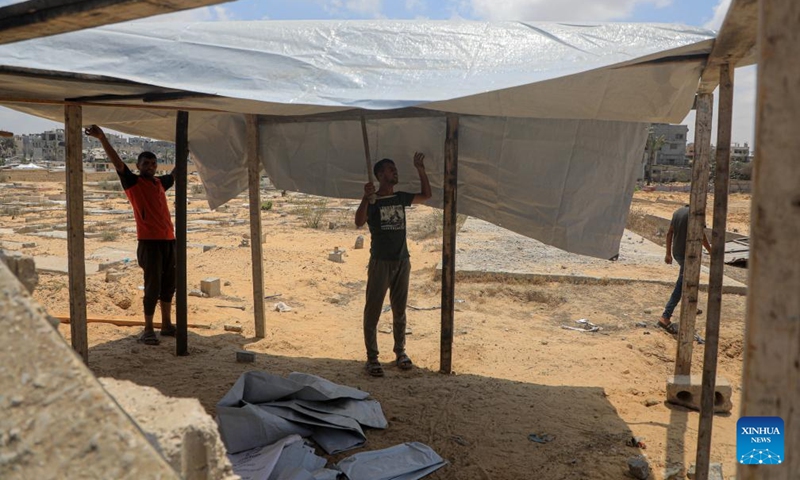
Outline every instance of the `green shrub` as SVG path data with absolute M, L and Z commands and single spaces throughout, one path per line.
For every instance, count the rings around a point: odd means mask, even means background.
M 272 201 L 263 201 L 261 205 L 261 210 L 264 211 L 268 211 L 272 209 L 273 205 Z

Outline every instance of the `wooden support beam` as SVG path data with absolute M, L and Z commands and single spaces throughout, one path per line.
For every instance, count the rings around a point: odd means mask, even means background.
M 709 172 L 709 161 L 711 146 L 711 133 L 713 110 L 713 94 L 704 93 L 697 96 L 695 139 L 695 157 L 693 165 L 690 199 L 690 212 L 687 231 L 687 240 L 680 317 L 675 375 L 690 375 L 691 367 L 702 255 L 702 240 L 704 233 Z
M 254 306 L 255 338 L 262 338 L 266 337 L 265 318 L 263 262 L 260 180 L 262 167 L 261 163 L 258 119 L 258 115 L 246 115 L 247 157 L 248 167 L 250 224 L 251 242 L 252 279 Z
M 87 323 L 100 323 L 111 324 L 117 326 L 146 326 L 146 322 L 139 320 L 134 320 L 114 318 L 87 318 Z M 206 324 L 195 324 L 189 323 L 187 328 L 206 329 L 211 329 L 211 326 Z M 57 315 L 53 317 L 59 320 L 63 324 L 71 324 L 70 316 L 59 316 Z M 162 324 L 161 322 L 153 321 L 153 328 L 161 328 Z
M 756 42 L 757 34 L 758 0 L 732 0 L 721 28 L 712 48 L 708 61 L 702 74 L 698 93 L 713 93 L 720 81 L 720 68 L 724 63 L 732 67 L 749 65 L 755 61 L 754 50 Z
M 800 147 L 800 65 L 797 61 L 797 53 L 800 48 L 800 3 L 795 0 L 761 0 L 758 23 L 759 39 L 758 43 L 759 55 L 756 118 L 756 150 L 751 215 L 749 272 L 741 416 L 777 416 L 784 420 L 785 459 L 781 465 L 759 466 L 738 465 L 736 478 L 740 480 L 796 480 L 800 469 L 800 336 L 800 202 L 800 163 L 796 157 Z
M 150 103 L 146 104 L 119 103 L 95 101 L 77 101 L 46 99 L 5 97 L 0 96 L 0 104 L 23 104 L 46 105 L 67 105 L 97 107 L 108 107 L 126 109 L 180 111 L 205 112 L 210 112 L 227 113 L 223 110 L 197 107 L 158 105 Z
M 82 143 L 83 139 L 82 122 L 82 111 L 80 106 L 65 106 L 66 174 L 67 214 L 69 291 L 70 316 L 73 320 L 71 324 L 71 342 L 74 349 L 82 358 L 84 362 L 88 364 L 88 342 L 87 325 L 85 259 L 84 226 Z
M 447 118 L 445 149 L 444 182 L 443 248 L 442 253 L 442 298 L 440 362 L 440 373 L 450 374 L 452 370 L 452 349 L 454 325 L 455 273 L 457 206 L 458 131 L 459 116 L 451 113 Z
M 176 275 L 176 352 L 178 356 L 188 355 L 188 332 L 187 328 L 188 320 L 187 293 L 187 167 L 189 151 L 188 144 L 188 135 L 189 113 L 185 111 L 179 111 L 177 115 L 175 141 L 176 157 L 175 168 L 176 172 L 175 183 L 175 221 L 177 270 Z
M 706 325 L 699 426 L 696 456 L 696 480 L 708 480 L 714 410 L 720 323 L 725 252 L 730 170 L 729 169 L 733 106 L 733 92 L 734 68 L 724 63 L 720 68 L 720 80 L 715 178 L 713 224 L 711 244 L 711 260 Z
M 222 3 L 231 0 L 172 0 L 168 1 L 148 0 L 31 0 L 11 5 L 0 8 L 0 44 L 4 44 L 59 34 L 157 15 Z

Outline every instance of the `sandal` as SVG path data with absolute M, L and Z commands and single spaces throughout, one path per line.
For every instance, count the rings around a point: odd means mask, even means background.
M 384 372 L 382 366 L 378 360 L 368 360 L 365 366 L 366 371 L 370 376 L 377 377 L 384 377 Z
M 161 344 L 158 338 L 153 330 L 146 330 L 138 337 L 138 342 L 148 345 L 155 346 Z
M 398 355 L 396 361 L 396 366 L 402 370 L 409 370 L 413 367 L 413 363 L 407 354 L 403 353 Z
M 171 324 L 170 324 L 166 326 L 162 326 L 160 333 L 161 336 L 167 336 L 174 337 L 176 336 L 176 332 L 177 330 L 175 326 Z
M 679 330 L 679 326 L 678 323 L 674 322 L 665 325 L 665 324 L 659 321 L 655 323 L 657 327 L 660 328 L 673 335 L 677 334 Z

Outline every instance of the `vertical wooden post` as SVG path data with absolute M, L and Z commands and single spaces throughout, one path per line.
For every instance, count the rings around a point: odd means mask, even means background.
M 251 246 L 253 299 L 254 303 L 255 337 L 265 338 L 265 327 L 264 287 L 263 266 L 262 231 L 260 184 L 261 160 L 260 156 L 258 115 L 246 115 L 247 154 L 249 185 L 249 199 Z
M 800 65 L 797 61 L 797 52 L 800 48 L 800 31 L 797 27 L 800 16 L 800 3 L 794 0 L 760 0 L 758 30 L 759 63 L 758 68 L 756 122 L 756 149 L 751 216 L 751 231 L 743 387 L 741 416 L 777 416 L 784 420 L 785 459 L 781 465 L 759 466 L 738 465 L 737 476 L 741 480 L 796 480 L 800 467 L 800 345 L 800 164 L 796 156 L 800 148 Z
M 728 205 L 730 167 L 729 169 L 733 105 L 733 82 L 734 72 L 728 63 L 720 66 L 720 73 L 718 121 L 714 199 L 713 226 L 711 245 L 711 259 L 705 340 L 699 427 L 696 457 L 696 480 L 708 480 L 715 398 L 715 392 L 723 279 L 724 273 L 724 255 L 726 236 L 726 224 Z
M 71 342 L 74 349 L 88 365 L 88 346 L 86 296 L 84 225 L 82 145 L 82 107 L 75 105 L 65 105 L 66 169 L 68 258 L 70 317 Z
M 445 149 L 444 179 L 443 183 L 444 191 L 443 240 L 442 263 L 442 301 L 440 363 L 440 373 L 450 374 L 452 370 L 452 348 L 454 323 L 455 269 L 457 204 L 458 132 L 459 116 L 450 113 L 447 118 Z
M 176 355 L 181 356 L 188 355 L 188 332 L 187 283 L 187 167 L 189 151 L 188 146 L 188 132 L 189 114 L 185 111 L 177 111 L 175 146 L 176 150 L 175 209 L 176 248 L 177 269 L 176 274 Z
M 702 240 L 704 232 L 709 171 L 709 162 L 711 142 L 711 133 L 713 110 L 713 93 L 700 93 L 697 98 L 695 138 L 695 157 L 693 167 L 690 200 L 690 214 L 688 224 L 685 262 L 675 371 L 675 375 L 690 375 L 692 358 L 702 254 Z

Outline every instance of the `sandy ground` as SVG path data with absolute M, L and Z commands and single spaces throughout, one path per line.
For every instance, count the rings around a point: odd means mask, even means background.
M 689 193 L 671 192 L 648 192 L 640 191 L 635 193 L 632 208 L 647 213 L 666 218 L 671 218 L 674 211 L 678 208 L 689 203 Z M 727 231 L 749 236 L 750 222 L 751 195 L 738 193 L 729 195 L 727 222 Z M 710 228 L 713 223 L 713 215 L 714 195 L 709 193 L 706 210 L 706 225 Z
M 320 203 L 314 198 L 268 190 L 263 196 L 273 207 L 261 213 L 266 239 L 264 259 L 267 295 L 282 294 L 267 301 L 267 338 L 254 339 L 250 249 L 239 245 L 249 232 L 248 224 L 230 225 L 249 216 L 244 196 L 210 213 L 197 194 L 190 204 L 190 219 L 226 222 L 189 233 L 189 243 L 215 244 L 215 250 L 188 249 L 188 287 L 197 289 L 202 278 L 219 277 L 225 284 L 222 298 L 188 297 L 189 322 L 209 325 L 211 329 L 189 329 L 189 357 L 176 357 L 174 339 L 166 339 L 156 348 L 135 343 L 139 328 L 89 324 L 90 368 L 97 374 L 151 386 L 170 396 L 198 398 L 209 413 L 242 372 L 256 368 L 283 375 L 293 371 L 307 372 L 368 391 L 380 401 L 390 425 L 385 431 L 369 431 L 367 449 L 379 449 L 407 441 L 424 441 L 452 464 L 429 477 L 433 479 L 615 479 L 628 478 L 626 460 L 635 454 L 647 454 L 656 479 L 664 478 L 664 468 L 694 463 L 699 413 L 664 403 L 666 378 L 674 370 L 675 340 L 666 333 L 634 325 L 639 321 L 655 322 L 672 288 L 654 284 L 580 285 L 478 278 L 458 283 L 453 355 L 453 376 L 439 374 L 440 310 L 409 311 L 408 352 L 418 367 L 406 373 L 391 365 L 391 334 L 378 334 L 387 373 L 383 379 L 368 378 L 363 371 L 364 351 L 361 328 L 368 250 L 353 250 L 357 235 L 369 235 L 352 227 L 353 201 L 329 200 L 319 229 L 307 227 Z M 744 296 L 724 295 L 718 372 L 734 385 L 734 414 L 715 416 L 712 461 L 722 462 L 727 475 L 735 470 L 735 425 L 739 407 L 745 303 Z M 409 247 L 413 261 L 409 305 L 425 307 L 440 305 L 441 289 L 433 271 L 441 258 L 440 213 L 425 206 L 409 210 Z M 89 317 L 141 318 L 141 269 L 129 263 L 119 283 L 106 283 L 103 273 L 87 278 L 87 300 Z M 87 221 L 105 222 L 94 228 L 118 233 L 115 240 L 86 239 L 86 254 L 107 246 L 135 251 L 135 234 L 122 230 L 134 223 L 124 215 L 89 215 Z M 43 274 L 34 296 L 54 315 L 69 312 L 67 276 Z M 37 242 L 37 247 L 23 250 L 29 254 L 66 255 L 66 241 L 4 232 L 0 240 Z M 35 222 L 64 222 L 64 210 L 0 215 L 0 228 L 15 228 Z M 682 200 L 678 194 L 637 193 L 635 207 L 643 206 L 666 217 Z M 584 317 L 605 328 L 596 334 L 568 331 L 559 327 Z M 89 202 L 90 208 L 128 209 L 124 196 Z M 240 348 L 259 353 L 255 364 L 235 364 L 234 352 Z M 347 249 L 344 264 L 330 262 L 326 254 L 336 246 Z M 527 439 L 531 433 L 556 435 L 552 442 L 540 445 Z M 644 437 L 646 450 L 625 446 L 625 441 L 633 435 Z M 63 185 L 45 183 L 36 194 L 63 193 Z M 703 346 L 695 347 L 693 372 L 701 372 Z M 223 331 L 223 324 L 241 323 L 242 334 Z M 282 314 L 271 309 L 280 300 L 294 309 Z M 69 325 L 62 325 L 61 332 L 69 340 Z M 744 197 L 731 202 L 750 205 Z M 704 315 L 697 318 L 702 335 Z M 706 305 L 706 294 L 700 294 L 700 305 Z M 219 305 L 244 306 L 244 311 Z M 381 321 L 390 325 L 390 312 Z

